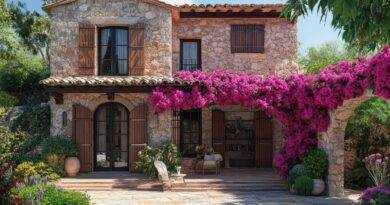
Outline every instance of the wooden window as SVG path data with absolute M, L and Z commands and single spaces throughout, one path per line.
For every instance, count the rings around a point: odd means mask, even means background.
M 201 144 L 201 110 L 199 109 L 192 109 L 194 110 L 183 111 L 185 110 L 180 111 L 180 151 L 183 157 L 192 157 L 196 156 L 196 149 L 195 151 L 196 146 Z
M 234 53 L 263 53 L 264 51 L 264 25 L 231 25 L 231 52 Z
M 127 28 L 100 28 L 99 31 L 99 75 L 110 75 L 114 76 L 119 75 L 128 75 L 128 49 L 129 45 L 128 42 L 129 36 Z
M 145 26 L 142 24 L 138 24 L 130 26 L 129 31 L 130 31 L 129 40 L 130 44 L 129 48 L 130 48 L 129 56 L 130 62 L 129 60 L 130 75 L 138 75 L 136 76 L 144 75 L 144 60 L 145 56 L 144 55 L 145 33 Z
M 199 40 L 189 40 L 185 39 L 187 40 L 181 40 L 180 43 L 180 70 L 185 70 L 190 71 L 201 70 L 201 41 Z

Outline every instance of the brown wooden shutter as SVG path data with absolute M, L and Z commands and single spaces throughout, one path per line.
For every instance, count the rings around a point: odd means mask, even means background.
M 172 128 L 172 138 L 171 140 L 173 144 L 175 144 L 180 150 L 180 128 L 181 118 L 180 111 L 172 111 L 172 120 L 171 124 Z
M 264 112 L 259 111 L 255 113 L 255 161 L 256 167 L 272 167 L 273 149 L 273 144 L 272 119 L 267 116 Z
M 147 104 L 143 104 L 135 108 L 130 112 L 129 125 L 129 138 L 130 146 L 129 151 L 130 167 L 130 171 L 140 171 L 135 169 L 135 164 L 139 158 L 138 153 L 141 150 L 146 146 L 148 141 L 147 126 L 147 119 L 148 109 Z
M 144 75 L 144 50 L 145 32 L 145 28 L 144 24 L 138 24 L 130 26 L 129 31 L 129 43 L 130 41 L 129 48 L 129 74 L 132 75 L 139 76 Z
M 85 23 L 81 23 L 79 24 L 78 45 L 78 67 L 79 65 L 78 74 L 81 75 L 94 75 L 95 55 L 95 26 L 91 24 Z
M 231 53 L 263 53 L 264 51 L 264 25 L 232 25 L 231 28 Z
M 222 154 L 223 158 L 225 158 L 225 114 L 223 111 L 219 110 L 213 110 L 212 113 L 212 146 L 214 149 L 214 151 L 219 153 Z
M 73 138 L 79 147 L 79 158 L 81 163 L 81 167 L 80 172 L 92 172 L 93 154 L 92 148 L 93 130 L 93 115 L 91 111 L 87 108 L 81 105 L 73 105 Z

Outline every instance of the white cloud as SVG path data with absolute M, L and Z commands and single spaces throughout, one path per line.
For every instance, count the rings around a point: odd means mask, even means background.
M 189 4 L 193 4 L 196 2 L 193 0 L 161 0 L 163 1 L 170 4 L 175 5 Z

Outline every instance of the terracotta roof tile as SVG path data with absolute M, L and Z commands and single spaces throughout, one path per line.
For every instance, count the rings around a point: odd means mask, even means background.
M 180 86 L 189 85 L 189 83 L 185 81 L 176 79 L 170 77 L 148 76 L 78 76 L 73 77 L 51 77 L 41 81 L 41 84 L 51 87 L 61 86 L 65 87 L 70 86 L 147 86 L 168 85 L 176 85 Z
M 280 12 L 284 9 L 285 4 L 208 4 L 206 5 L 202 4 L 198 5 L 194 4 L 190 5 L 187 4 L 180 6 L 179 9 L 182 12 L 226 12 L 230 11 L 235 12 L 251 12 L 256 10 L 260 10 L 263 12 L 269 12 L 273 11 Z

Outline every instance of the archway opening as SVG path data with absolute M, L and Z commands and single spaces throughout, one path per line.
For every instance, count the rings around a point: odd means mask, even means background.
M 126 107 L 118 103 L 106 103 L 101 105 L 96 109 L 94 117 L 94 126 L 95 130 L 94 143 L 94 163 L 95 171 L 114 171 L 129 170 L 129 112 Z

